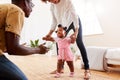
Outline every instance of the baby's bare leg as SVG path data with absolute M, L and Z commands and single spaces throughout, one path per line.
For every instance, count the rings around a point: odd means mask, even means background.
M 62 60 L 58 60 L 57 65 L 57 72 L 60 73 L 61 72 L 64 61 Z
M 68 66 L 69 66 L 70 72 L 74 72 L 74 68 L 73 61 L 66 61 Z

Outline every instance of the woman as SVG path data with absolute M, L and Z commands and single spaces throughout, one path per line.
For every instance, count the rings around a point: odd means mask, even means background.
M 67 27 L 66 35 L 67 37 L 68 32 L 72 29 L 74 32 L 71 36 L 73 40 L 76 39 L 76 42 L 79 49 L 81 53 L 84 64 L 85 72 L 84 77 L 85 79 L 90 78 L 90 74 L 88 60 L 86 50 L 83 43 L 82 38 L 82 28 L 80 19 L 76 13 L 74 9 L 74 7 L 71 1 L 72 0 L 41 0 L 41 1 L 46 3 L 49 2 L 51 3 L 51 11 L 53 20 L 52 23 L 51 28 L 49 32 L 45 37 L 48 38 L 52 35 L 53 31 L 55 31 L 55 29 L 58 24 L 62 24 L 62 25 Z

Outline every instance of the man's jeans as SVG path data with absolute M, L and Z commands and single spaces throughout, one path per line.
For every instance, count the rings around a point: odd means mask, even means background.
M 3 55 L 1 55 L 0 58 L 0 80 L 28 80 L 21 70 L 14 64 Z

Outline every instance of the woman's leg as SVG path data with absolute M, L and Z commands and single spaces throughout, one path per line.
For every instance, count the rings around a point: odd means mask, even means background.
M 28 80 L 21 70 L 14 64 L 3 55 L 1 56 L 0 57 L 0 80 Z
M 56 46 L 57 54 L 58 56 L 58 44 L 56 42 Z
M 87 79 L 88 80 L 90 77 L 89 64 L 89 63 L 86 50 L 84 44 L 82 40 L 82 28 L 80 18 L 79 20 L 79 29 L 76 41 L 78 47 L 81 53 L 82 59 L 83 59 L 85 72 L 84 73 L 84 79 Z
M 84 63 L 84 67 L 86 71 L 87 69 L 88 71 L 89 67 L 88 61 L 87 54 L 84 44 L 82 40 L 82 28 L 81 23 L 79 18 L 79 28 L 77 37 L 76 42 L 79 49 L 81 53 L 82 58 Z

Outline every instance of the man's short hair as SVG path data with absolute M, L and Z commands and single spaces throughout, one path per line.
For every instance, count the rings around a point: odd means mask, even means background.
M 22 0 L 12 0 L 12 2 L 16 2 L 15 3 L 20 1 Z
M 11 0 L 12 3 L 19 3 L 21 1 L 26 1 L 24 0 Z M 30 0 L 25 0 L 28 1 Z
M 43 2 L 47 3 L 48 0 L 40 0 Z

